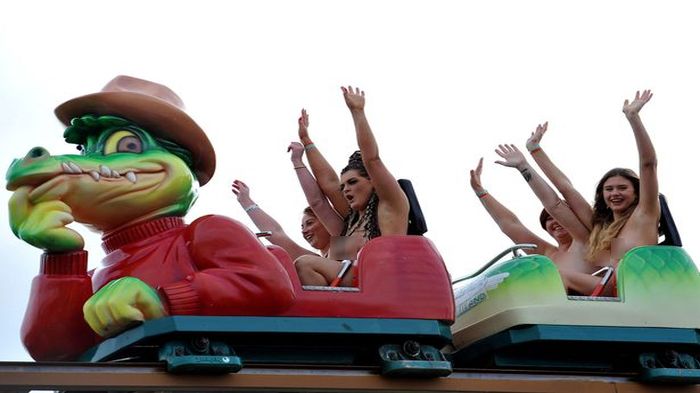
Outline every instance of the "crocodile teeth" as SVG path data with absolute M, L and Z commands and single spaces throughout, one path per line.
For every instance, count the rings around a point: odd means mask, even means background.
M 73 174 L 76 173 L 81 173 L 81 171 L 79 167 L 73 163 L 71 162 L 62 162 L 61 165 L 65 173 Z
M 128 180 L 133 183 L 136 183 L 136 175 L 131 171 L 130 171 L 125 174 L 125 175 Z
M 121 176 L 117 171 L 111 170 L 111 177 L 116 178 L 120 178 Z
M 99 168 L 100 171 L 99 171 L 102 176 L 107 177 L 111 177 L 112 171 L 111 169 L 103 165 L 100 165 Z
M 82 171 L 80 167 L 78 165 L 74 163 L 69 161 L 67 164 L 72 169 L 72 173 L 82 173 Z
M 89 174 L 95 181 L 99 181 L 100 179 L 100 175 L 97 171 L 93 170 L 91 170 L 90 172 L 89 170 Z

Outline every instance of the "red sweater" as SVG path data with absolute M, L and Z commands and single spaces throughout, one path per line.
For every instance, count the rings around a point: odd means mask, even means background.
M 35 360 L 72 360 L 101 340 L 84 321 L 82 309 L 84 303 L 93 293 L 112 280 L 126 276 L 136 277 L 159 291 L 169 315 L 268 315 L 281 312 L 293 303 L 295 295 L 289 277 L 278 261 L 245 226 L 227 217 L 210 215 L 199 218 L 188 226 L 178 217 L 163 218 L 130 227 L 103 238 L 103 246 L 107 254 L 102 267 L 93 272 L 87 272 L 87 251 L 56 254 L 46 253 L 42 255 L 40 274 L 34 278 L 28 306 L 21 330 L 24 345 Z

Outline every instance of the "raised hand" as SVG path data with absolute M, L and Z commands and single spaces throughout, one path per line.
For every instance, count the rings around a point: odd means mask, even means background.
M 241 205 L 248 205 L 252 203 L 249 193 L 249 187 L 243 182 L 239 180 L 234 180 L 232 184 L 232 191 L 237 197 L 237 199 Z
M 499 156 L 503 158 L 503 161 L 496 161 L 496 163 L 504 166 L 516 168 L 521 169 L 522 166 L 528 164 L 524 156 L 515 145 L 511 144 L 506 144 L 504 145 L 500 145 L 495 151 Z
M 470 184 L 473 190 L 477 193 L 485 192 L 481 183 L 481 179 L 480 177 L 482 173 L 483 161 L 483 156 L 479 161 L 476 169 L 470 170 Z
M 131 277 L 123 277 L 107 284 L 86 301 L 83 307 L 84 318 L 90 327 L 98 334 L 103 337 L 108 337 L 116 334 L 130 327 L 133 323 L 162 317 L 166 315 L 164 307 L 156 290 L 137 278 Z
M 358 88 L 353 89 L 351 85 L 347 87 L 341 87 L 346 104 L 350 110 L 363 110 L 365 103 L 365 93 Z
M 308 143 L 307 140 L 310 141 L 308 132 L 309 122 L 309 118 L 308 114 L 305 109 L 302 109 L 300 117 L 298 119 L 298 134 L 299 140 L 305 143 Z
M 531 133 L 531 136 L 527 139 L 526 143 L 526 147 L 529 152 L 532 152 L 540 147 L 539 145 L 544 134 L 547 130 L 548 122 L 543 123 L 545 124 L 538 124 L 538 125 L 535 131 Z
M 67 226 L 74 221 L 71 208 L 61 200 L 44 200 L 33 203 L 30 199 L 31 188 L 25 186 L 17 189 L 9 200 L 9 215 L 11 229 L 15 235 L 32 246 L 51 252 L 61 252 L 78 251 L 84 249 L 84 240 L 80 234 Z
M 290 158 L 295 167 L 303 165 L 302 157 L 304 153 L 304 147 L 301 143 L 297 142 L 291 142 L 288 147 L 287 152 L 291 152 Z
M 636 92 L 634 100 L 630 103 L 627 99 L 624 102 L 622 110 L 625 115 L 629 117 L 630 116 L 637 115 L 644 105 L 652 98 L 653 94 L 650 90 L 644 90 L 641 95 L 639 91 Z

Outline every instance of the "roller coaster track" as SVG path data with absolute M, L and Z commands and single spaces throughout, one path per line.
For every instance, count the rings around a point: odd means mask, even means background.
M 673 386 L 663 385 L 647 385 L 634 382 L 629 375 L 606 375 L 585 373 L 571 374 L 544 372 L 540 373 L 491 370 L 456 370 L 450 377 L 427 379 L 408 379 L 388 378 L 377 375 L 375 371 L 361 368 L 299 367 L 259 366 L 245 368 L 236 374 L 214 375 L 176 375 L 167 373 L 161 365 L 152 363 L 60 363 L 0 362 L 0 392 L 27 392 L 32 390 L 87 391 L 190 392 L 199 391 L 256 392 L 491 392 L 637 393 L 648 392 L 700 392 L 700 385 Z

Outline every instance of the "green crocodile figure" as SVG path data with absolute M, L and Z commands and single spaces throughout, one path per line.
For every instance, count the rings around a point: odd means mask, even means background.
M 163 140 L 159 141 L 134 123 L 118 117 L 86 115 L 75 119 L 64 134 L 66 141 L 79 144 L 83 154 L 52 156 L 42 147 L 33 148 L 22 160 L 14 160 L 7 174 L 7 188 L 15 191 L 10 202 L 10 222 L 12 230 L 19 238 L 36 247 L 53 252 L 80 251 L 85 244 L 79 233 L 64 226 L 73 221 L 84 223 L 101 232 L 108 233 L 137 222 L 167 215 L 183 216 L 195 201 L 197 192 L 193 174 L 185 162 L 191 162 L 191 155 L 185 150 Z M 139 204 L 133 204 L 134 192 L 139 194 Z
M 120 332 L 136 322 L 168 315 L 259 315 L 285 309 L 294 298 L 291 282 L 279 263 L 246 227 L 232 219 L 215 215 L 202 217 L 187 225 L 182 218 L 196 200 L 199 185 L 207 184 L 216 169 L 213 147 L 203 131 L 184 111 L 181 99 L 166 86 L 132 77 L 118 76 L 100 92 L 72 99 L 56 108 L 56 115 L 67 127 L 64 133 L 65 142 L 77 144 L 81 154 L 52 156 L 42 147 L 33 147 L 24 158 L 14 161 L 7 172 L 7 189 L 13 191 L 9 206 L 11 227 L 15 235 L 27 243 L 43 250 L 40 273 L 35 279 L 22 330 L 23 343 L 36 360 L 72 359 L 102 339 Z M 75 220 L 103 234 L 103 247 L 107 253 L 101 268 L 89 273 L 83 237 L 77 231 L 66 226 Z

